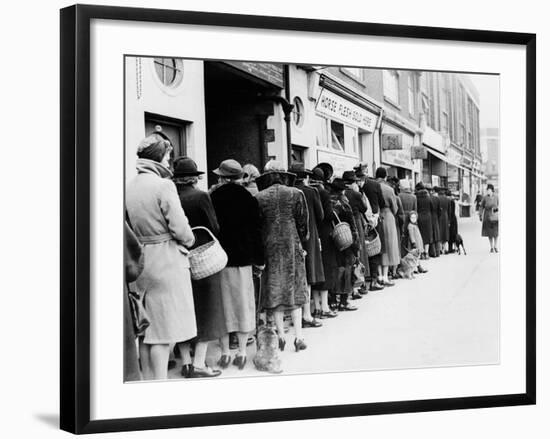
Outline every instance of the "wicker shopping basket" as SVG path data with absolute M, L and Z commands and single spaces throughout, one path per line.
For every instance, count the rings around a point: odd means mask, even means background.
M 377 230 L 373 226 L 367 233 L 365 237 L 365 244 L 366 250 L 368 257 L 372 257 L 378 255 L 381 251 L 381 242 L 380 237 Z
M 353 238 L 350 226 L 347 222 L 342 222 L 335 211 L 334 214 L 339 222 L 333 225 L 332 237 L 336 246 L 339 251 L 342 251 L 350 247 L 353 243 Z
M 198 280 L 203 279 L 219 272 L 227 265 L 228 258 L 226 253 L 219 242 L 209 229 L 205 227 L 200 226 L 192 228 L 192 230 L 201 229 L 207 231 L 212 240 L 200 246 L 190 250 L 188 257 L 189 257 L 191 277 L 194 280 Z

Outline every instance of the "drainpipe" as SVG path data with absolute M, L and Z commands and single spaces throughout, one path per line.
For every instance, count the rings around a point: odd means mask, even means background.
M 384 113 L 384 109 L 380 107 L 380 113 L 375 128 L 375 133 L 378 129 L 379 144 L 378 147 L 380 159 L 380 163 L 378 163 L 378 166 L 380 166 L 382 161 L 382 139 L 381 126 Z M 374 166 L 376 164 L 375 155 L 375 148 L 373 147 L 373 158 L 372 162 Z M 374 177 L 375 168 L 372 171 Z
M 293 107 L 291 103 L 290 84 L 290 69 L 288 64 L 284 64 L 284 69 L 285 97 L 288 106 L 283 105 L 284 118 L 286 125 L 287 156 L 287 170 L 291 164 L 292 150 L 291 127 L 291 114 Z

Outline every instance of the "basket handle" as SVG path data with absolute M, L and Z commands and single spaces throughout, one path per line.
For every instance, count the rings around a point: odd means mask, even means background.
M 334 216 L 335 214 L 337 221 L 338 219 L 338 224 L 342 223 L 341 222 L 341 221 L 338 215 L 334 209 L 333 212 Z M 332 223 L 334 228 L 336 225 L 333 220 Z
M 200 226 L 196 226 L 191 228 L 192 231 L 201 229 L 207 231 L 210 236 L 212 239 L 212 240 L 216 242 L 217 240 L 216 238 L 210 230 L 206 227 Z

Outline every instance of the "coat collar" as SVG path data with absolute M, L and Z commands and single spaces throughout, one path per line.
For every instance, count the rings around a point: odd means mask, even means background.
M 138 174 L 145 173 L 158 175 L 161 178 L 172 178 L 173 174 L 170 170 L 160 163 L 153 160 L 148 159 L 138 158 L 136 162 L 136 167 Z

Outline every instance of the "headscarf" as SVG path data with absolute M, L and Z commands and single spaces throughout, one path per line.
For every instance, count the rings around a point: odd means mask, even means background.
M 156 127 L 157 131 L 144 138 L 139 144 L 137 150 L 137 154 L 139 158 L 152 160 L 160 163 L 163 159 L 168 151 L 172 149 L 171 143 L 169 139 L 165 134 L 157 129 L 161 127 Z

